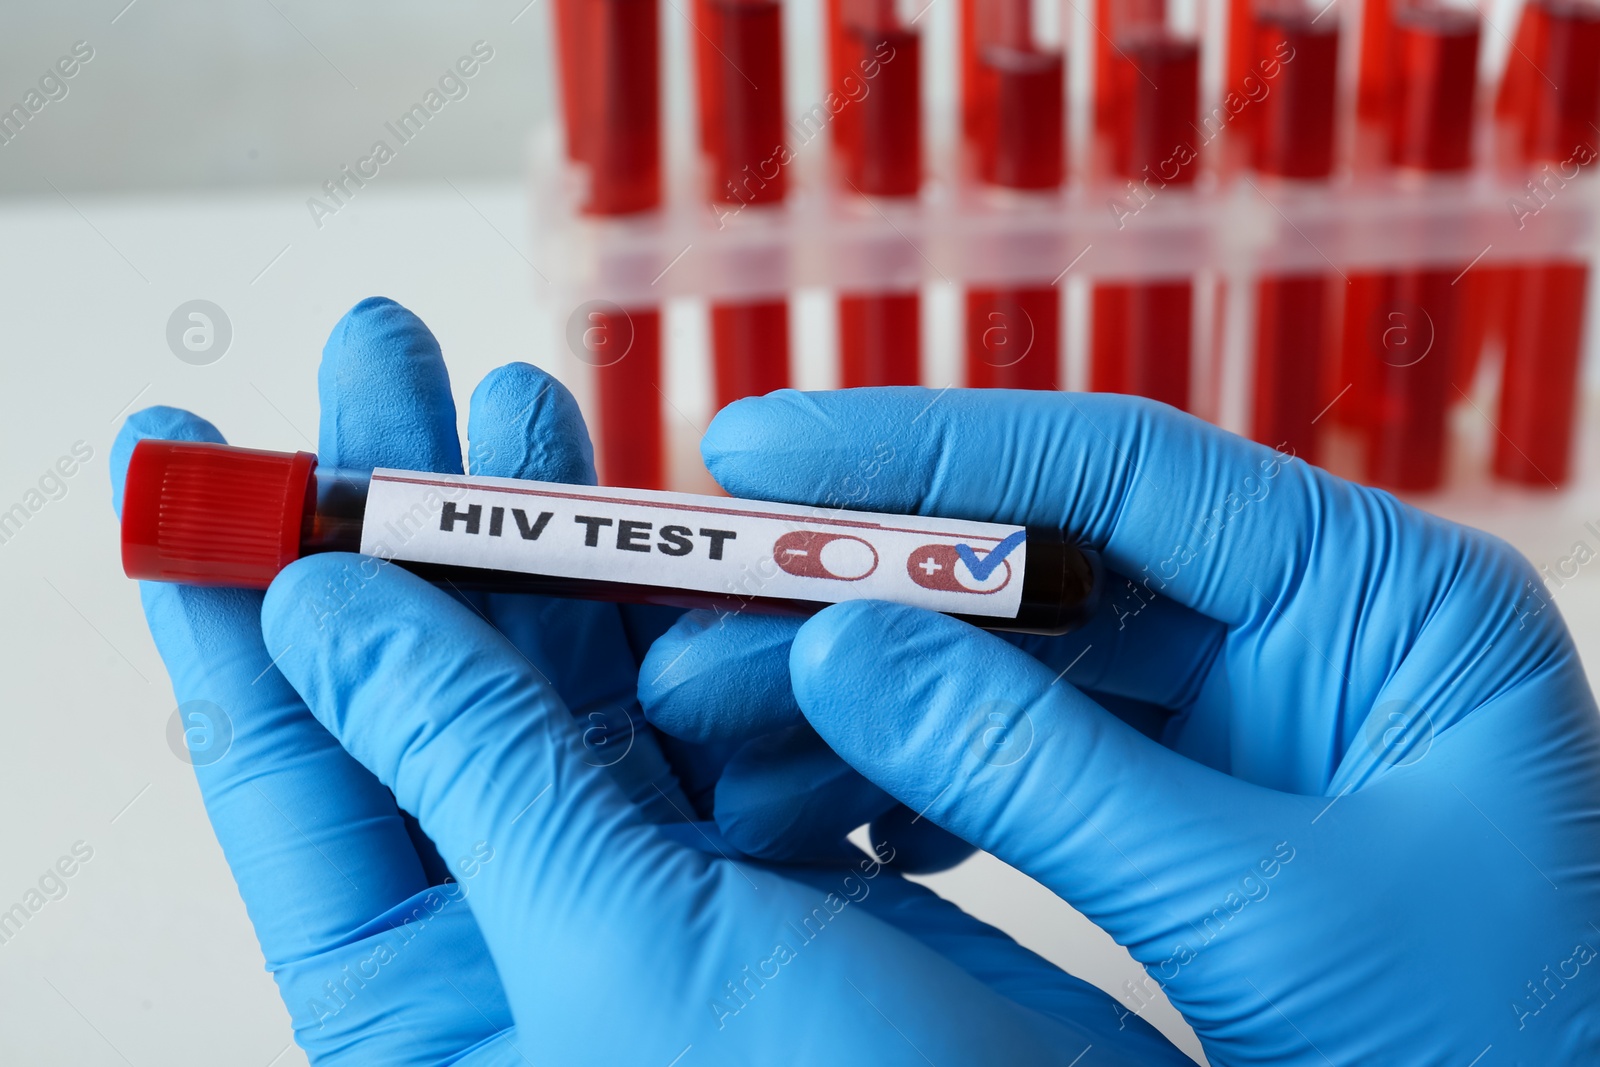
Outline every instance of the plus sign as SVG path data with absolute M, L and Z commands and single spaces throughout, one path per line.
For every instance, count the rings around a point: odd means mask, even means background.
M 931 578 L 935 572 L 943 569 L 942 565 L 938 564 L 931 556 L 918 566 Z

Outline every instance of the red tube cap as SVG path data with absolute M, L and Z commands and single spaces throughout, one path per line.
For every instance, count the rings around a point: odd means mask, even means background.
M 277 573 L 298 557 L 303 520 L 308 512 L 316 457 L 309 453 L 278 453 L 205 443 L 145 440 L 135 445 L 125 481 L 122 527 L 122 551 L 125 574 L 131 578 L 207 586 L 265 589 Z

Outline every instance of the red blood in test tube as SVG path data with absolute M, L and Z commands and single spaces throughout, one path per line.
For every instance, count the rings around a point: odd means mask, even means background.
M 1055 287 L 971 290 L 967 299 L 967 386 L 974 388 L 1001 388 L 1053 390 L 1059 388 L 1060 293 Z
M 1226 79 L 1224 93 L 1240 93 L 1244 91 L 1245 79 L 1254 73 L 1254 65 L 1257 61 L 1256 42 L 1255 0 L 1228 0 L 1228 23 L 1227 48 L 1224 68 Z
M 1546 16 L 1543 6 L 1524 2 L 1495 100 L 1494 113 L 1496 122 L 1516 130 L 1521 119 L 1531 112 L 1535 81 L 1542 75 L 1534 66 L 1533 57 L 1542 51 Z M 1472 270 L 1467 282 L 1474 290 L 1469 305 L 1481 318 L 1481 339 L 1475 348 L 1469 338 L 1464 353 L 1458 381 L 1464 386 L 1475 379 L 1482 347 L 1495 339 L 1504 341 L 1514 267 L 1489 267 L 1480 264 Z
M 1177 35 L 1158 27 L 1138 27 L 1125 34 L 1118 43 L 1120 53 L 1113 65 L 1117 95 L 1126 101 L 1126 119 L 1113 142 L 1113 160 L 1116 171 L 1127 178 L 1176 185 L 1192 184 L 1198 175 L 1198 152 L 1194 127 L 1198 111 L 1199 73 L 1199 45 L 1194 39 Z
M 1127 59 L 1120 48 L 1122 35 L 1132 27 L 1161 27 L 1166 19 L 1166 0 L 1096 0 L 1095 15 L 1096 29 L 1094 87 L 1095 109 L 1094 108 L 1096 136 L 1109 143 L 1127 126 L 1127 102 L 1119 71 Z
M 1453 380 L 1465 393 L 1470 391 L 1480 372 L 1484 352 L 1492 340 L 1503 341 L 1510 282 L 1513 268 L 1480 263 L 1471 268 L 1459 284 L 1466 288 L 1462 299 L 1464 320 Z
M 964 138 L 970 143 L 976 143 L 980 136 L 980 125 L 993 89 L 984 81 L 978 58 L 980 45 L 978 31 L 980 19 L 979 9 L 984 0 L 962 0 L 960 11 L 961 66 L 963 93 L 962 127 Z
M 1418 270 L 1384 276 L 1379 302 L 1380 319 L 1369 328 L 1368 352 L 1370 393 L 1366 441 L 1367 480 L 1402 491 L 1435 490 L 1443 481 L 1446 447 L 1446 420 L 1451 382 L 1461 338 L 1461 288 L 1452 284 L 1459 275 L 1459 268 L 1440 270 Z
M 1441 485 L 1445 469 L 1448 408 L 1469 335 L 1465 288 L 1458 283 L 1466 266 L 1379 274 L 1362 338 L 1362 383 L 1367 392 L 1365 407 L 1366 476 L 1369 481 L 1400 490 L 1429 491 Z M 1389 128 L 1389 161 L 1393 166 L 1430 173 L 1458 172 L 1470 167 L 1480 21 L 1476 13 L 1407 2 L 1394 13 L 1391 46 L 1397 65 L 1390 85 L 1386 118 Z
M 897 28 L 854 25 L 847 28 L 853 52 L 867 62 L 875 58 L 879 65 L 877 77 L 870 83 L 870 90 L 854 105 L 856 146 L 847 154 L 846 171 L 848 183 L 860 194 L 878 196 L 915 196 L 920 188 L 922 173 L 920 102 L 921 34 Z
M 1259 61 L 1291 53 L 1293 60 L 1283 64 L 1277 84 L 1258 106 L 1253 145 L 1254 166 L 1263 174 L 1298 180 L 1324 180 L 1332 173 L 1338 58 L 1337 19 L 1316 19 L 1316 13 L 1299 5 L 1278 3 L 1258 9 L 1255 44 Z M 1257 288 L 1256 355 L 1252 434 L 1258 441 L 1288 450 L 1312 464 L 1320 460 L 1316 423 L 1323 407 L 1322 386 L 1329 360 L 1333 292 L 1323 271 L 1264 278 Z
M 863 73 L 859 65 L 863 58 L 856 55 L 855 43 L 846 31 L 845 15 L 847 6 L 855 4 L 856 0 L 827 0 L 829 60 L 829 81 L 825 98 L 836 102 L 840 105 L 829 127 L 834 150 L 842 166 L 847 167 L 859 141 L 856 129 L 859 112 L 854 106 L 854 97 L 858 96 L 863 82 Z
M 597 215 L 620 215 L 655 209 L 661 202 L 661 183 L 659 27 L 655 0 L 580 0 L 584 14 L 579 20 L 588 60 L 578 71 L 581 160 L 589 165 L 589 195 L 584 211 Z
M 781 202 L 787 191 L 783 98 L 782 11 L 777 0 L 698 0 L 697 48 L 699 52 L 702 144 L 706 154 L 710 200 L 726 204 L 756 206 Z M 716 404 L 718 408 L 746 396 L 763 394 L 788 385 L 788 304 L 782 299 L 754 302 L 718 303 L 710 309 Z
M 1600 4 L 1590 0 L 1530 0 L 1530 5 L 1542 9 L 1538 69 L 1543 76 L 1534 82 L 1527 118 L 1523 126 L 1523 154 L 1528 161 L 1565 161 L 1582 146 L 1593 152 L 1598 136 L 1595 126 L 1600 123 Z
M 588 53 L 586 38 L 589 0 L 556 0 L 553 14 L 558 53 L 558 68 L 566 149 L 568 158 L 576 162 L 584 160 L 583 134 L 588 127 L 583 109 L 585 96 L 583 82 Z
M 1118 172 L 1142 189 L 1142 196 L 1159 195 L 1162 188 L 1192 184 L 1199 170 L 1194 128 L 1198 108 L 1199 48 L 1195 40 L 1176 36 L 1156 26 L 1139 26 L 1120 36 L 1113 54 L 1111 88 L 1118 100 L 1118 126 L 1112 138 L 1112 157 Z M 1136 393 L 1185 409 L 1190 402 L 1193 284 L 1187 280 L 1176 282 L 1097 285 L 1092 298 L 1091 385 L 1095 391 Z
M 788 305 L 784 300 L 718 304 L 712 307 L 711 315 L 716 404 L 719 409 L 742 397 L 761 395 L 788 385 L 789 326 Z
M 1040 52 L 997 45 L 983 48 L 979 61 L 993 94 L 981 126 L 979 177 L 987 183 L 1017 189 L 1049 189 L 1059 187 L 1064 177 L 1064 56 L 1059 52 Z
M 1189 281 L 1159 283 L 1096 285 L 1092 295 L 1091 371 L 1094 390 L 1143 396 L 1180 408 L 1187 408 L 1191 391 L 1190 352 L 1192 329 L 1193 286 Z
M 1474 11 L 1419 6 L 1402 9 L 1395 18 L 1394 47 L 1400 73 L 1392 89 L 1391 162 L 1398 166 L 1437 172 L 1466 170 L 1471 164 L 1476 75 L 1481 32 L 1480 20 Z
M 1497 120 L 1519 122 L 1531 112 L 1536 80 L 1542 77 L 1532 58 L 1542 53 L 1547 24 L 1547 15 L 1544 5 L 1534 2 L 1523 4 L 1511 50 L 1508 54 L 1496 100 L 1495 111 Z
M 1531 486 L 1560 487 L 1569 482 L 1576 418 L 1584 309 L 1589 271 L 1586 264 L 1572 262 L 1518 268 L 1511 274 L 1504 374 L 1498 420 L 1499 431 L 1493 466 L 1495 475 L 1504 480 Z
M 601 472 L 603 484 L 639 488 L 662 488 L 665 482 L 661 408 L 660 311 L 653 308 L 614 313 L 594 312 L 590 318 L 592 331 L 599 331 L 600 345 L 623 353 L 616 361 L 596 368 L 599 408 Z
M 1031 46 L 1027 4 L 1011 4 L 1011 10 L 991 9 L 980 28 L 992 37 L 979 50 L 981 109 L 979 113 L 979 177 L 988 184 L 1022 190 L 1058 189 L 1064 178 L 1064 54 L 1036 51 Z M 1060 292 L 1053 286 L 1013 288 L 977 288 L 969 291 L 966 302 L 967 384 L 972 387 L 1055 389 L 1059 387 Z
M 1252 432 L 1256 440 L 1291 452 L 1311 464 L 1321 461 L 1316 424 L 1325 404 L 1322 398 L 1322 380 L 1330 344 L 1333 294 L 1327 277 L 1321 273 L 1300 273 L 1263 278 L 1257 288 L 1256 356 Z
M 889 385 L 916 384 L 920 379 L 920 298 L 916 292 L 877 294 L 843 294 L 839 301 L 841 387 L 848 388 Z
M 1528 485 L 1564 485 L 1570 476 L 1588 271 L 1586 263 L 1553 262 L 1514 270 L 1510 283 L 1505 342 L 1506 350 L 1494 468 L 1499 478 Z M 1533 0 L 1533 66 L 1540 76 L 1529 80 L 1524 113 L 1510 118 L 1520 124 L 1521 152 L 1529 163 L 1595 159 L 1600 121 L 1600 5 L 1576 0 Z
M 987 49 L 999 48 L 1040 55 L 1033 47 L 1032 0 L 961 0 L 961 56 L 963 76 L 963 133 L 971 145 L 978 147 L 992 136 L 991 124 L 996 115 L 994 95 L 996 91 L 993 61 L 985 62 L 983 55 Z
M 870 88 L 842 112 L 854 114 L 848 129 L 841 127 L 843 176 L 848 191 L 868 196 L 909 197 L 919 193 L 922 171 L 921 101 L 921 35 L 901 25 L 892 0 L 842 0 L 839 17 L 849 73 Z M 915 292 L 844 293 L 839 306 L 841 381 L 847 387 L 917 383 L 919 379 L 920 296 Z
M 1394 62 L 1393 58 L 1394 34 L 1393 11 L 1396 0 L 1363 0 L 1361 16 L 1361 44 L 1357 98 L 1358 115 L 1363 121 L 1382 122 L 1387 118 L 1391 104 Z
M 1376 336 L 1381 336 L 1382 327 L 1378 326 L 1381 303 L 1384 297 L 1386 274 L 1374 272 L 1349 272 L 1345 291 L 1337 383 L 1333 386 L 1328 417 L 1343 427 L 1364 430 L 1370 420 L 1373 374 L 1370 365 Z
M 699 0 L 706 17 L 699 40 L 702 75 L 702 139 L 709 162 L 709 195 L 712 200 L 735 204 L 764 204 L 782 201 L 787 191 L 787 170 L 784 165 L 783 74 L 781 7 L 777 0 Z
M 656 0 L 561 0 L 557 13 L 558 50 L 569 156 L 588 171 L 589 184 L 583 212 L 599 216 L 622 216 L 656 209 L 661 201 L 659 31 Z M 585 335 L 603 338 L 604 350 L 626 353 L 615 359 L 596 359 L 596 383 L 598 396 L 600 460 L 604 479 L 611 484 L 659 489 L 664 482 L 660 408 L 660 330 L 658 309 L 639 308 L 618 312 L 592 312 Z
M 1263 10 L 1257 18 L 1257 56 L 1264 61 L 1292 50 L 1293 60 L 1283 64 L 1278 82 L 1260 104 L 1254 144 L 1254 166 L 1263 173 L 1293 179 L 1324 179 L 1332 172 L 1334 149 L 1334 124 L 1338 60 L 1338 26 L 1336 18 L 1316 19 L 1316 13 L 1294 5 L 1280 4 Z

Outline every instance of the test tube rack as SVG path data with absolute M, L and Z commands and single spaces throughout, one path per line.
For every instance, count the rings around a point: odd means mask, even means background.
M 926 144 L 921 188 L 913 198 L 861 197 L 840 181 L 835 128 L 873 82 L 862 74 L 857 86 L 829 84 L 825 0 L 786 0 L 786 25 L 814 23 L 821 49 L 788 44 L 785 63 L 816 69 L 806 83 L 825 87 L 815 100 L 786 99 L 786 198 L 778 204 L 707 203 L 693 112 L 663 88 L 663 193 L 653 210 L 606 216 L 583 211 L 592 175 L 563 152 L 560 114 L 534 135 L 530 186 L 537 260 L 543 267 L 552 346 L 593 416 L 595 354 L 582 340 L 592 309 L 780 298 L 810 289 L 832 292 L 1003 286 L 1055 287 L 1062 292 L 1060 386 L 1088 388 L 1083 321 L 1087 290 L 1097 283 L 1194 279 L 1193 412 L 1233 430 L 1249 434 L 1257 282 L 1275 275 L 1323 271 L 1331 278 L 1423 268 L 1457 270 L 1461 281 L 1510 265 L 1593 260 L 1600 247 L 1599 157 L 1576 146 L 1569 161 L 1525 162 L 1507 147 L 1514 136 L 1492 107 L 1500 75 L 1490 68 L 1477 77 L 1472 167 L 1459 173 L 1427 174 L 1376 165 L 1375 137 L 1358 104 L 1363 18 L 1381 17 L 1385 0 L 1336 5 L 1324 17 L 1339 20 L 1338 163 L 1327 182 L 1296 181 L 1252 172 L 1244 131 L 1276 84 L 1259 70 L 1235 85 L 1222 59 L 1243 0 L 1200 2 L 1192 19 L 1205 64 L 1194 136 L 1202 171 L 1191 186 L 1167 185 L 1154 173 L 1134 182 L 1107 172 L 1093 132 L 1094 82 L 1072 67 L 1093 69 L 1098 29 L 1079 5 L 1059 3 L 1067 62 L 1066 181 L 1044 192 L 998 188 L 977 180 L 970 146 L 960 133 L 960 9 L 932 3 L 914 21 L 924 37 L 921 116 Z M 692 79 L 692 64 L 679 53 L 696 33 L 692 16 L 670 0 L 659 0 L 663 81 Z M 1404 320 L 1409 308 L 1383 308 L 1378 326 L 1410 331 L 1402 343 L 1426 345 L 1432 323 Z M 1460 393 L 1493 397 L 1493 353 Z M 1321 390 L 1331 406 L 1339 400 L 1339 370 L 1331 369 Z M 791 353 L 795 362 L 838 358 L 823 346 Z M 926 385 L 965 385 L 958 365 Z

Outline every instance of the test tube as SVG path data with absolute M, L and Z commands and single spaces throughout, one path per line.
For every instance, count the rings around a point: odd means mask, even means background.
M 963 49 L 969 56 L 964 94 L 969 142 L 978 181 L 993 188 L 1026 193 L 1059 190 L 1065 175 L 1065 50 L 1060 15 L 1034 0 L 963 0 L 963 24 L 972 32 Z M 1060 293 L 1054 285 L 972 288 L 966 300 L 967 384 L 972 387 L 1055 389 L 1059 384 Z
M 780 204 L 787 193 L 787 159 L 784 154 L 782 9 L 778 0 L 697 0 L 695 45 L 698 60 L 701 140 L 708 182 L 708 199 L 724 213 Z M 783 388 L 788 384 L 789 316 L 786 299 L 714 303 L 710 311 L 716 406 L 720 408 L 741 398 Z
M 1303 0 L 1258 0 L 1254 12 L 1257 62 L 1275 62 L 1285 54 L 1294 58 L 1282 65 L 1276 86 L 1261 102 L 1254 127 L 1253 162 L 1257 171 L 1274 178 L 1301 182 L 1325 182 L 1334 165 L 1334 125 L 1338 69 L 1338 19 L 1318 17 L 1320 6 Z M 1328 364 L 1335 293 L 1326 272 L 1313 271 L 1262 278 L 1257 287 L 1256 355 L 1252 434 L 1258 441 L 1290 450 L 1311 464 L 1320 461 L 1316 423 L 1322 408 L 1321 387 Z
M 1397 0 L 1362 0 L 1359 69 L 1357 84 L 1357 115 L 1364 123 L 1385 124 L 1391 109 L 1394 75 L 1394 7 Z
M 121 528 L 123 568 L 130 578 L 203 586 L 266 589 L 279 572 L 297 559 L 324 552 L 360 552 L 364 576 L 391 562 L 452 589 L 532 593 L 560 597 L 805 616 L 847 599 L 885 600 L 940 611 L 988 629 L 1059 634 L 1086 623 L 1095 614 L 1102 574 L 1097 555 L 1055 528 L 1012 526 L 924 516 L 891 515 L 706 496 L 385 469 L 362 471 L 320 467 L 314 454 L 268 452 L 208 443 L 147 440 L 137 443 L 128 463 Z
M 1460 368 L 1462 346 L 1467 343 L 1467 290 L 1460 284 L 1467 263 L 1383 274 L 1378 283 L 1377 320 L 1367 324 L 1365 381 L 1369 403 L 1364 428 L 1367 481 L 1405 491 L 1435 490 L 1443 481 L 1451 384 Z M 1401 171 L 1430 175 L 1461 173 L 1470 169 L 1481 18 L 1472 1 L 1400 0 L 1393 13 L 1392 53 L 1395 63 L 1387 118 L 1389 162 Z
M 1522 166 L 1519 119 L 1531 112 L 1535 80 L 1543 76 L 1534 66 L 1532 57 L 1541 50 L 1547 12 L 1540 4 L 1523 3 L 1494 101 L 1496 161 L 1514 170 Z M 1484 262 L 1474 267 L 1465 281 L 1469 288 L 1469 335 L 1461 353 L 1456 379 L 1464 387 L 1475 380 L 1484 348 L 1495 338 L 1504 345 L 1507 309 L 1516 266 Z M 1512 137 L 1500 136 L 1508 131 Z
M 1505 331 L 1505 358 L 1493 470 L 1501 480 L 1532 486 L 1564 486 L 1570 479 L 1589 268 L 1585 262 L 1572 258 L 1516 268 L 1510 272 Z M 1526 163 L 1570 164 L 1579 159 L 1595 160 L 1600 120 L 1600 4 L 1578 0 L 1529 0 L 1524 26 L 1529 28 L 1533 75 L 1511 86 L 1510 117 L 1519 134 L 1519 154 Z
M 841 174 L 846 190 L 867 197 L 906 198 L 917 196 L 922 180 L 921 79 L 921 35 L 896 0 L 830 0 L 832 69 L 838 82 L 873 71 L 870 91 L 841 111 L 835 131 Z M 920 297 L 916 289 L 842 293 L 839 304 L 840 380 L 844 388 L 918 383 L 920 376 Z
M 1102 22 L 1096 84 L 1101 94 L 1095 112 L 1112 172 L 1129 183 L 1130 192 L 1146 198 L 1165 189 L 1192 185 L 1199 172 L 1199 150 L 1194 132 L 1198 114 L 1200 59 L 1198 37 L 1178 28 L 1162 0 L 1100 0 Z M 1185 409 L 1190 406 L 1193 283 L 1184 281 L 1097 284 L 1092 292 L 1091 389 L 1142 395 Z
M 559 0 L 555 12 L 568 157 L 586 173 L 587 185 L 581 211 L 598 218 L 619 218 L 656 210 L 662 202 L 659 29 L 656 0 Z M 624 354 L 614 361 L 595 359 L 600 465 L 607 482 L 650 488 L 664 484 L 660 379 L 660 307 L 637 306 L 588 312 L 585 334 Z

